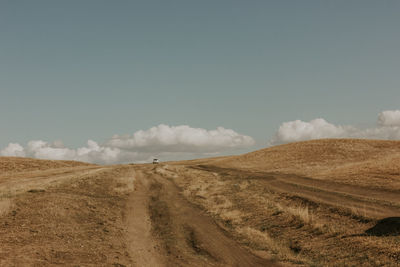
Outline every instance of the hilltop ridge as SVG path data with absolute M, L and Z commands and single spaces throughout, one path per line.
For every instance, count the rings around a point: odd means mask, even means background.
M 388 187 L 393 188 L 393 185 L 400 190 L 400 141 L 373 140 L 355 139 L 320 139 L 315 140 L 292 143 L 266 148 L 238 156 L 227 157 L 210 161 L 219 166 L 246 169 L 302 175 L 322 179 L 331 179 L 348 183 L 364 183 L 369 186 Z
M 75 161 L 55 160 L 36 159 L 32 158 L 12 157 L 0 157 L 0 170 L 1 174 L 9 174 L 21 172 L 46 170 L 60 168 L 86 166 L 95 166 L 93 164 Z

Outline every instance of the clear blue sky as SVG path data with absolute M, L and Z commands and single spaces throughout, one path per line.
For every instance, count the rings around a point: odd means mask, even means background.
M 115 134 L 131 133 L 160 124 L 181 125 L 211 129 L 222 126 L 253 137 L 262 147 L 283 121 L 299 119 L 306 120 L 322 117 L 331 122 L 341 124 L 374 124 L 377 113 L 383 110 L 399 108 L 400 88 L 400 1 L 263 1 L 187 1 L 99 1 L 53 1 L 10 1 L 2 0 L 0 7 L 0 148 L 11 142 L 24 143 L 32 139 L 54 140 L 61 139 L 70 146 L 77 147 L 92 139 L 100 142 Z

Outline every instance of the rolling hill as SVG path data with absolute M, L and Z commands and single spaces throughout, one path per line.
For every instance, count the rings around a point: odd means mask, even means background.
M 400 141 L 340 139 L 325 139 L 294 143 L 271 147 L 242 155 L 156 164 L 139 164 L 102 166 L 70 161 L 53 161 L 19 158 L 0 158 L 0 266 L 52 266 L 56 265 L 111 266 L 396 266 L 400 261 Z

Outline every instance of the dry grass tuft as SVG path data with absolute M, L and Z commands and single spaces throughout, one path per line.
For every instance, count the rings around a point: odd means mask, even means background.
M 8 198 L 0 198 L 0 217 L 8 213 L 10 210 L 12 206 L 12 200 Z
M 280 240 L 272 238 L 266 232 L 262 232 L 253 228 L 249 227 L 242 227 L 235 230 L 246 240 L 251 240 L 252 244 L 251 243 L 252 247 L 256 247 L 260 250 L 269 251 L 276 257 L 282 260 L 289 262 L 300 262 L 302 261 L 290 248 L 288 244 L 286 244 Z
M 291 214 L 292 215 L 299 219 L 303 222 L 307 224 L 311 224 L 314 222 L 313 217 L 313 216 L 309 210 L 308 206 L 302 207 L 303 206 L 293 207 L 287 206 L 283 206 L 279 203 L 276 203 L 276 207 L 279 211 Z
M 129 194 L 133 192 L 135 188 L 134 185 L 135 180 L 134 173 L 133 171 L 126 173 L 125 175 L 114 178 L 116 182 L 116 186 L 112 189 L 117 193 L 124 194 Z

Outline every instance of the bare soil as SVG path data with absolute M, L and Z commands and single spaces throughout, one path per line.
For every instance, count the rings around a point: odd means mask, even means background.
M 167 266 L 266 266 L 277 265 L 270 260 L 252 254 L 250 250 L 242 247 L 233 240 L 203 210 L 187 201 L 180 193 L 179 190 L 173 182 L 161 176 L 154 171 L 158 168 L 143 166 L 138 171 L 142 173 L 140 176 L 147 180 L 150 198 L 149 207 L 152 229 L 155 235 L 161 242 L 164 253 L 164 261 Z

